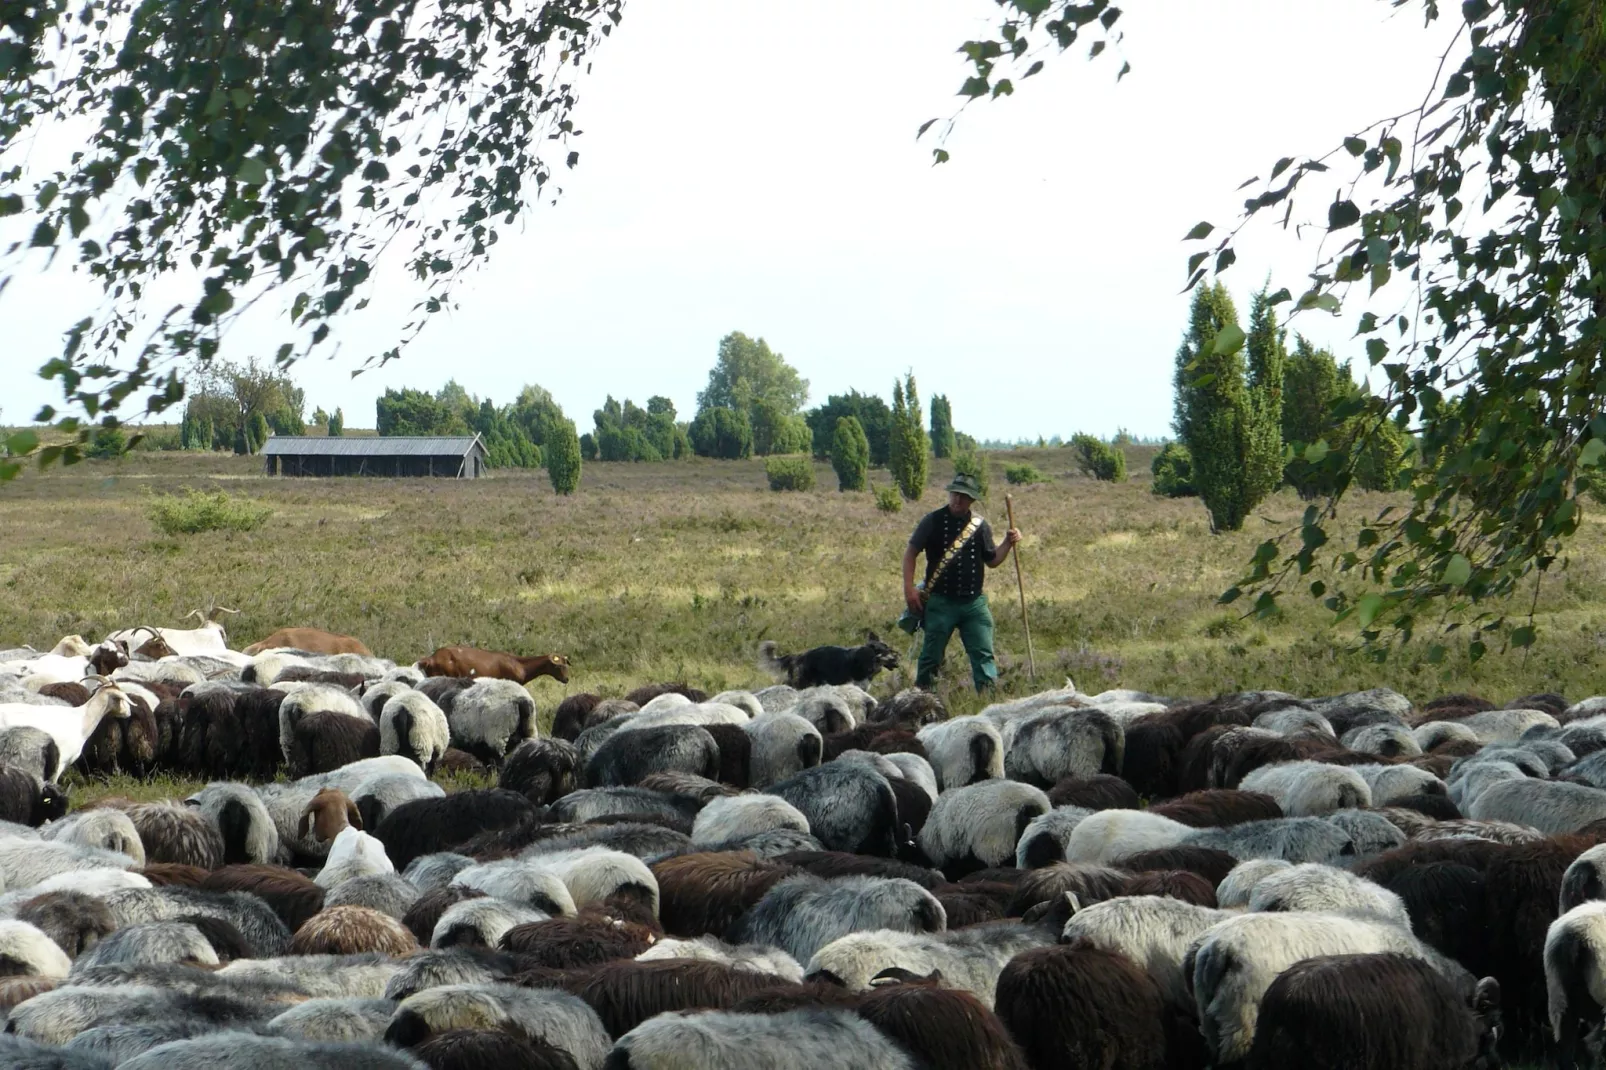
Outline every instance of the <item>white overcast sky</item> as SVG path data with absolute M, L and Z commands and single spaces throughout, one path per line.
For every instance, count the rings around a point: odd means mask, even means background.
M 538 207 L 459 288 L 460 310 L 435 321 L 398 364 L 351 379 L 358 355 L 387 347 L 413 294 L 381 294 L 372 312 L 342 329 L 344 356 L 295 366 L 312 406 L 344 407 L 349 426 L 373 426 L 373 397 L 389 385 L 436 389 L 449 378 L 503 403 L 526 381 L 546 385 L 584 430 L 604 397 L 668 395 L 689 418 L 721 336 L 735 329 L 765 338 L 810 380 L 811 404 L 850 387 L 889 395 L 893 377 L 912 367 L 924 394 L 948 393 L 960 428 L 985 439 L 1117 430 L 1153 437 L 1170 433 L 1172 361 L 1186 320 L 1183 234 L 1199 219 L 1230 223 L 1243 197 L 1236 187 L 1281 156 L 1323 151 L 1368 122 L 1419 103 L 1451 26 L 1423 27 L 1418 6 L 1397 12 L 1384 0 L 1131 0 L 1120 26 L 1132 74 L 1116 85 L 1120 57 L 1087 63 L 1080 45 L 1006 99 L 969 108 L 949 142 L 954 160 L 934 169 L 918 124 L 951 113 L 965 70 L 956 45 L 985 31 L 997 9 L 990 0 L 634 0 L 580 87 L 580 167 L 563 175 L 559 203 Z M 60 331 L 89 308 L 90 294 L 71 277 L 20 278 L 0 300 L 0 412 L 13 423 L 58 396 L 32 372 L 59 349 Z M 1240 242 L 1240 262 L 1226 276 L 1242 308 L 1266 274 L 1296 290 L 1315 253 L 1264 224 Z M 1353 320 L 1301 316 L 1295 328 L 1349 356 Z

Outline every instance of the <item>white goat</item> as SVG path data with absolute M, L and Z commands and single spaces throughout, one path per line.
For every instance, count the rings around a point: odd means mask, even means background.
M 60 764 L 52 775 L 57 775 L 80 757 L 85 743 L 104 717 L 127 719 L 132 714 L 127 696 L 117 685 L 102 678 L 89 678 L 97 680 L 102 684 L 87 704 L 79 707 L 42 706 L 26 703 L 0 703 L 0 729 L 26 726 L 43 730 L 57 743 L 60 753 Z

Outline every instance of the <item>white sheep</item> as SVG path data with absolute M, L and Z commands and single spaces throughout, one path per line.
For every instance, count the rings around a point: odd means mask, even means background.
M 412 759 L 427 771 L 432 769 L 451 744 L 447 717 L 438 705 L 422 693 L 414 690 L 405 690 L 384 701 L 379 718 L 381 754 L 401 754 Z
M 330 847 L 326 863 L 315 879 L 319 886 L 329 890 L 346 880 L 365 875 L 394 873 L 394 866 L 379 840 L 356 828 L 347 827 L 338 834 Z
M 810 831 L 807 818 L 788 802 L 776 796 L 757 794 L 747 794 L 712 799 L 696 816 L 691 835 L 693 845 L 704 847 L 737 841 L 777 828 L 790 828 L 806 833 Z
M 1174 846 L 1187 840 L 1194 831 L 1191 827 L 1164 816 L 1136 810 L 1107 810 L 1095 813 L 1079 821 L 1074 827 L 1064 849 L 1066 861 L 1108 863 L 1144 851 Z
M 1234 915 L 1228 911 L 1200 906 L 1169 897 L 1148 895 L 1118 897 L 1078 909 L 1065 925 L 1061 937 L 1062 944 L 1085 938 L 1096 946 L 1119 954 L 1146 970 L 1172 1001 L 1183 1006 L 1188 1003 L 1188 989 L 1183 964 L 1190 945 L 1203 933 Z
M 1258 792 L 1274 796 L 1286 817 L 1319 816 L 1340 809 L 1372 806 L 1372 796 L 1365 780 L 1350 768 L 1311 761 L 1277 762 L 1254 770 L 1240 781 L 1240 790 Z

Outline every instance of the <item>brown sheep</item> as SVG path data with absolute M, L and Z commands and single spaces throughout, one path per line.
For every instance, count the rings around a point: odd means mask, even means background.
M 9 976 L 0 978 L 0 1013 L 7 1013 L 15 1007 L 37 995 L 52 991 L 63 982 L 59 980 L 37 976 Z
M 334 788 L 324 788 L 319 790 L 303 809 L 299 819 L 297 834 L 298 840 L 307 841 L 310 832 L 314 833 L 313 840 L 318 843 L 332 842 L 337 835 L 347 827 L 363 830 L 363 822 L 356 804 L 341 790 Z
M 561 654 L 547 654 L 528 657 L 465 646 L 441 647 L 418 663 L 418 668 L 427 676 L 507 679 L 524 685 L 539 676 L 551 676 L 563 684 L 569 681 L 569 660 Z
M 738 969 L 718 962 L 678 959 L 665 959 L 647 962 L 613 961 L 588 972 L 571 990 L 595 1010 L 611 1036 L 617 1039 L 651 1017 L 671 1011 L 705 1009 L 728 1009 L 742 999 L 779 986 L 775 976 Z
M 1223 788 L 1197 791 L 1152 806 L 1149 811 L 1195 828 L 1225 827 L 1251 821 L 1279 818 L 1285 815 L 1273 797 L 1262 793 Z
M 335 906 L 327 909 L 312 917 L 297 930 L 290 946 L 290 954 L 303 955 L 321 954 L 348 955 L 376 952 L 395 957 L 417 950 L 418 942 L 411 931 L 400 922 L 376 910 L 359 906 Z
M 211 870 L 222 866 L 225 847 L 220 830 L 197 810 L 168 800 L 130 805 L 125 811 L 133 823 L 145 847 L 147 863 L 179 863 Z
M 352 637 L 306 627 L 280 628 L 264 639 L 245 648 L 242 653 L 253 656 L 267 649 L 284 648 L 300 650 L 310 653 L 327 655 L 348 653 L 372 657 L 372 651 L 359 640 Z
M 920 1065 L 934 1070 L 1026 1070 L 1025 1059 L 1005 1026 L 987 1006 L 969 992 L 948 989 L 927 980 L 881 986 L 864 995 L 854 1010 L 918 1058 Z
M 758 902 L 779 881 L 799 871 L 793 867 L 763 859 L 750 852 L 728 852 L 687 854 L 667 859 L 654 865 L 652 869 L 659 886 L 659 915 L 666 932 L 679 937 L 722 936 L 735 920 Z
M 610 961 L 633 958 L 649 949 L 656 941 L 655 933 L 649 927 L 617 920 L 601 912 L 587 909 L 575 917 L 565 917 L 515 926 L 504 933 L 499 943 L 500 949 L 520 955 L 520 962 L 552 969 L 568 969 L 598 965 Z
M 277 866 L 253 864 L 238 864 L 224 867 L 207 875 L 199 886 L 205 890 L 221 892 L 241 891 L 250 893 L 262 899 L 284 923 L 291 932 L 297 931 L 311 918 L 323 910 L 325 890 L 310 879 L 293 870 Z
M 1125 881 L 1121 895 L 1126 896 L 1162 896 L 1177 899 L 1194 905 L 1215 909 L 1218 904 L 1214 885 L 1198 874 L 1183 870 L 1153 870 L 1134 874 Z
M 180 863 L 155 863 L 147 862 L 146 866 L 137 871 L 144 876 L 156 887 L 177 886 L 200 888 L 209 875 L 209 871 L 201 867 Z

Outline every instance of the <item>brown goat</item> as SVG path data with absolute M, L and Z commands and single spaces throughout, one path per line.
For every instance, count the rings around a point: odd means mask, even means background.
M 327 655 L 348 653 L 372 657 L 372 651 L 357 638 L 307 627 L 280 628 L 260 641 L 244 648 L 242 653 L 253 656 L 267 649 L 287 648 L 305 651 L 309 653 Z
M 336 836 L 348 826 L 361 831 L 364 827 L 358 807 L 343 791 L 333 788 L 324 788 L 319 790 L 304 808 L 300 816 L 297 832 L 298 839 L 307 840 L 310 829 L 317 843 L 332 842 Z
M 546 654 L 527 657 L 465 646 L 449 646 L 440 648 L 418 663 L 418 668 L 427 676 L 436 676 L 508 679 L 522 684 L 544 675 L 553 677 L 563 683 L 568 683 L 569 661 L 564 655 Z

